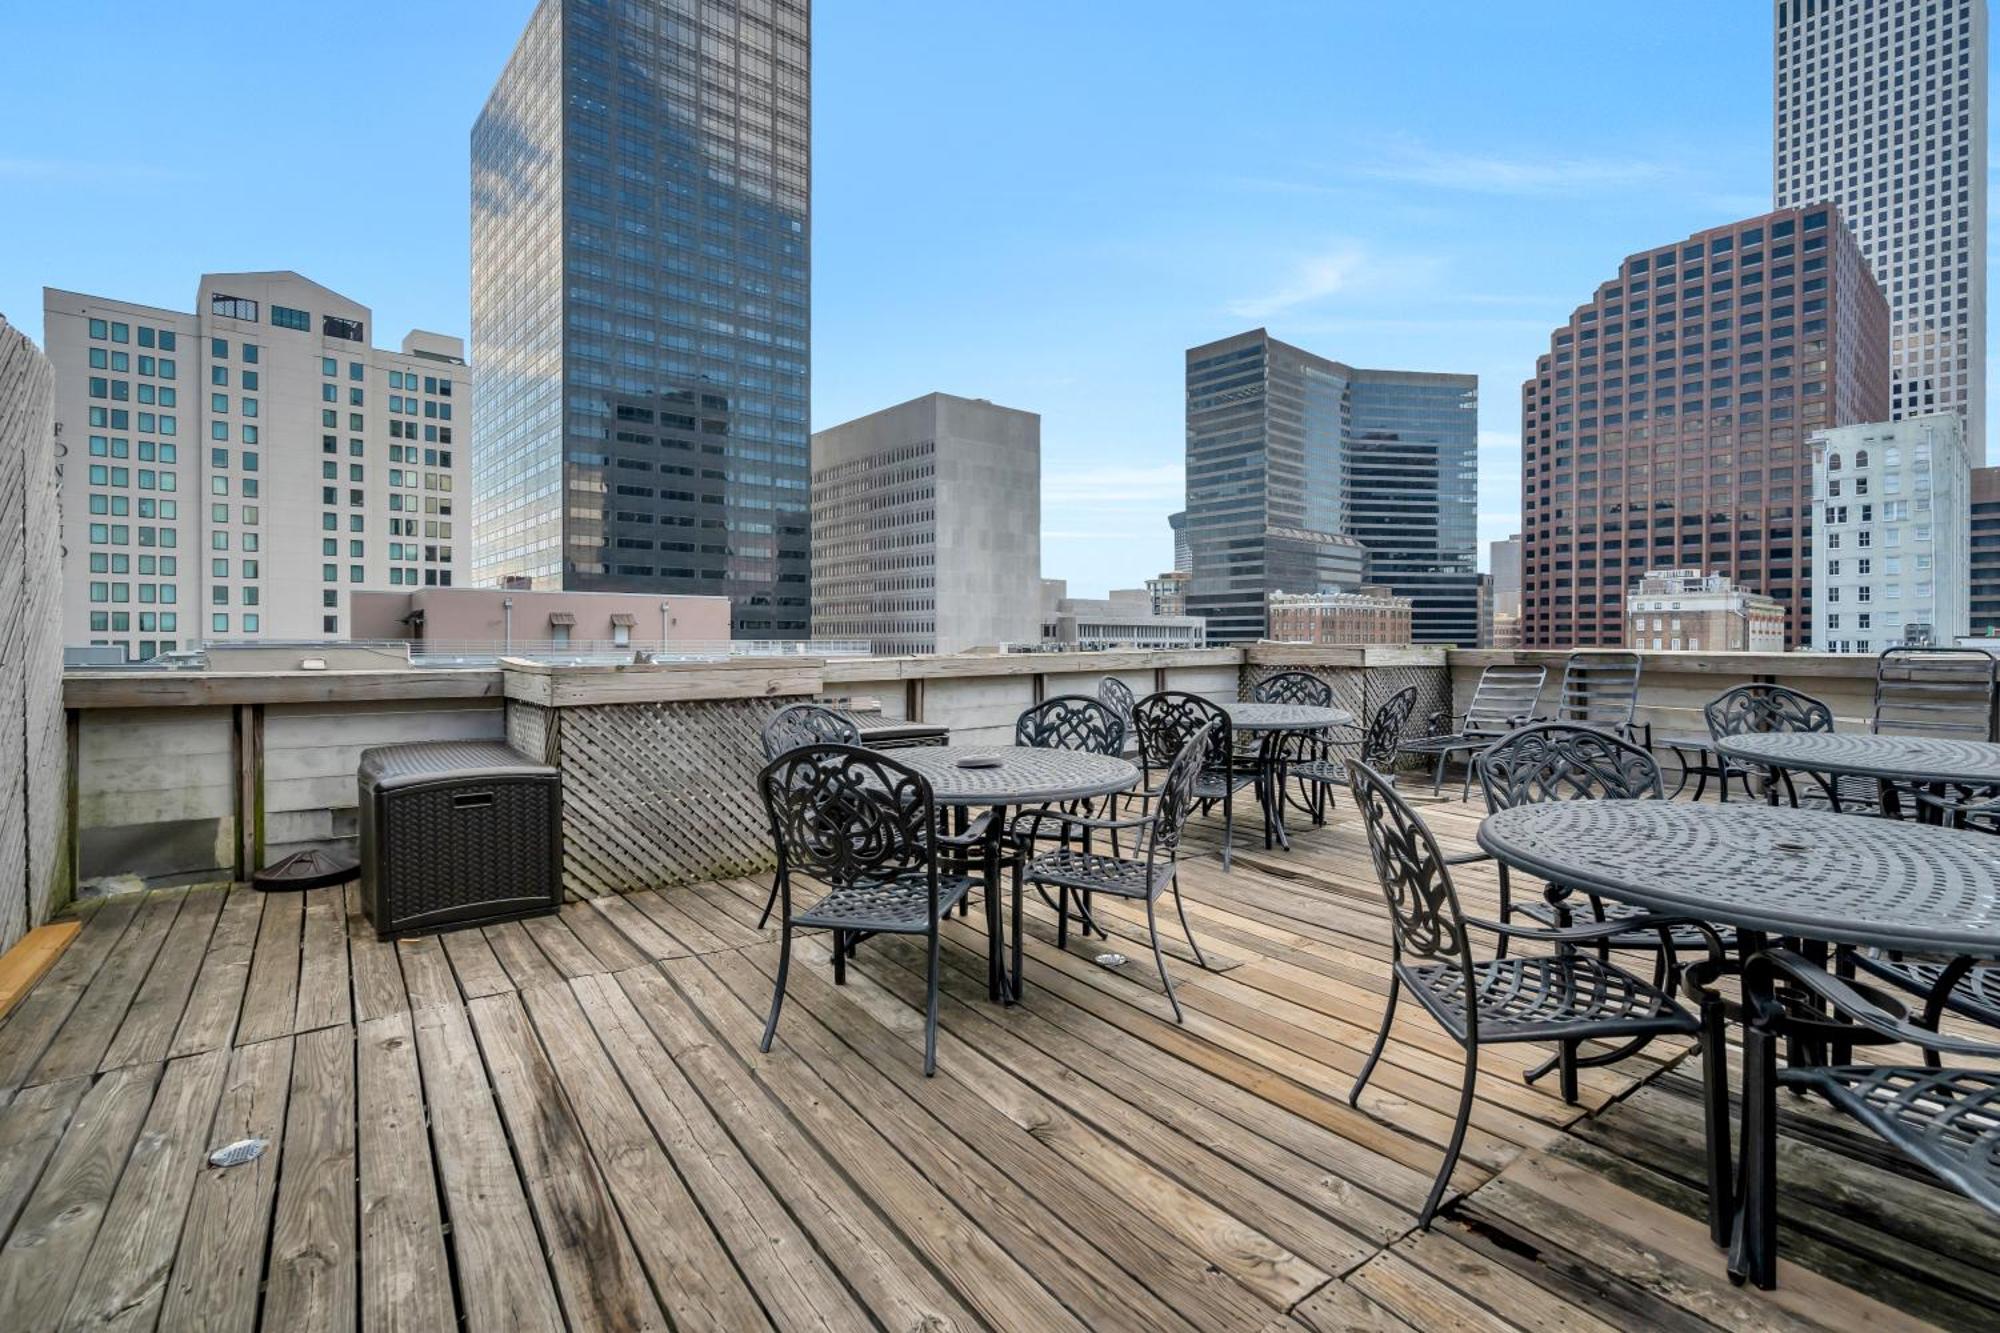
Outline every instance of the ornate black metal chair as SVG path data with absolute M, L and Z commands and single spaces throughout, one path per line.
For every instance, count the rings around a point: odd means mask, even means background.
M 1366 828 L 1373 862 L 1390 911 L 1393 957 L 1390 989 L 1380 1031 L 1348 1098 L 1356 1105 L 1387 1043 L 1400 993 L 1404 987 L 1466 1052 L 1464 1078 L 1457 1116 L 1442 1164 L 1419 1217 L 1419 1226 L 1427 1229 L 1448 1184 L 1462 1145 L 1473 1102 L 1480 1046 L 1513 1042 L 1556 1042 L 1562 1095 L 1573 1104 L 1578 1096 L 1579 1043 L 1588 1040 L 1642 1042 L 1661 1035 L 1697 1033 L 1699 1025 L 1666 992 L 1575 946 L 1594 943 L 1623 931 L 1655 926 L 1664 936 L 1674 922 L 1642 917 L 1545 932 L 1467 917 L 1462 910 L 1447 862 L 1429 829 L 1382 775 L 1358 762 L 1350 766 L 1352 792 Z M 1469 938 L 1471 928 L 1499 935 L 1533 938 L 1566 946 L 1550 956 L 1474 959 Z
M 885 933 L 926 936 L 928 950 L 925 1075 L 934 1073 L 939 973 L 939 927 L 941 919 L 977 882 L 973 876 L 945 872 L 939 852 L 950 839 L 941 834 L 931 785 L 921 774 L 875 751 L 845 744 L 812 744 L 781 753 L 761 771 L 758 782 L 777 855 L 781 924 L 781 950 L 773 1001 L 759 1050 L 769 1051 L 784 1000 L 794 929 L 801 927 L 829 929 L 835 982 L 842 985 L 852 938 Z M 820 880 L 827 892 L 803 911 L 793 910 L 794 879 L 802 874 Z
M 1172 891 L 1178 916 L 1199 966 L 1207 965 L 1188 923 L 1177 882 L 1177 854 L 1187 819 L 1195 802 L 1205 758 L 1214 746 L 1217 723 L 1211 719 L 1188 733 L 1158 787 L 1126 798 L 1150 806 L 1145 815 L 1115 819 L 1095 819 L 1046 809 L 1017 816 L 1011 826 L 1021 851 L 1016 873 L 1039 890 L 1052 886 L 1058 893 L 1057 947 L 1066 946 L 1072 892 L 1080 896 L 1081 920 L 1088 926 L 1088 897 L 1100 894 L 1144 902 L 1149 936 L 1158 971 L 1177 1024 L 1183 1017 L 1160 947 L 1155 904 L 1163 892 Z M 1090 850 L 1092 833 L 1127 834 L 1134 838 L 1132 856 L 1104 855 Z M 1034 845 L 1054 833 L 1061 846 L 1036 854 Z
M 1323 757 L 1332 734 L 1297 732 L 1277 736 L 1275 746 L 1267 748 L 1260 736 L 1239 733 L 1236 739 L 1239 764 L 1254 763 L 1273 770 L 1270 787 L 1274 799 L 1285 799 L 1285 780 L 1275 773 L 1289 770 L 1291 765 Z M 1332 684 L 1309 672 L 1293 670 L 1279 672 L 1256 682 L 1251 688 L 1251 702 L 1331 708 L 1335 703 Z M 1310 815 L 1314 807 L 1308 802 L 1299 807 Z
M 1100 680 L 1097 691 L 1098 700 L 1116 713 L 1125 727 L 1125 747 L 1120 753 L 1125 757 L 1136 758 L 1136 735 L 1132 720 L 1132 712 L 1135 702 L 1135 696 L 1130 686 L 1117 677 L 1107 676 Z
M 1326 737 L 1307 737 L 1306 744 L 1311 748 L 1295 760 L 1288 758 L 1284 777 L 1299 781 L 1311 793 L 1308 811 L 1316 824 L 1324 824 L 1333 789 L 1349 785 L 1348 764 L 1335 751 L 1336 742 Z M 1377 709 L 1362 732 L 1354 758 L 1384 773 L 1393 768 L 1408 719 L 1415 707 L 1417 690 L 1413 685 L 1395 693 Z
M 760 737 L 766 762 L 801 746 L 830 743 L 858 746 L 862 743 L 858 728 L 850 719 L 831 709 L 812 703 L 796 703 L 777 709 L 765 723 Z M 781 892 L 776 874 L 758 923 L 759 931 L 767 925 Z
M 1664 799 L 1664 789 L 1659 765 L 1647 750 L 1595 726 L 1580 723 L 1544 722 L 1520 728 L 1495 742 L 1473 762 L 1490 812 L 1559 800 Z M 1556 905 L 1559 893 L 1542 903 L 1513 904 L 1508 868 L 1500 866 L 1500 918 L 1507 923 L 1517 911 L 1549 926 L 1568 924 L 1568 910 Z M 1599 920 L 1634 914 L 1636 910 L 1615 903 L 1601 907 Z M 1459 858 L 1459 863 L 1484 857 L 1478 854 Z
M 1015 731 L 1015 745 L 1068 750 L 1115 756 L 1122 752 L 1127 725 L 1114 709 L 1099 700 L 1080 695 L 1065 695 L 1050 698 L 1025 710 L 1018 716 Z
M 1334 692 L 1330 683 L 1310 673 L 1301 671 L 1284 671 L 1256 682 L 1252 688 L 1252 700 L 1259 703 L 1290 704 L 1317 707 L 1333 707 Z
M 1704 706 L 1704 716 L 1712 740 L 1718 742 L 1727 737 L 1759 733 L 1832 732 L 1835 726 L 1830 706 L 1810 695 L 1776 684 L 1747 684 L 1732 688 Z M 1767 801 L 1776 805 L 1781 787 L 1791 806 L 1818 804 L 1840 809 L 1839 789 L 1828 775 L 1806 773 L 1815 785 L 1802 794 L 1794 783 L 1789 772 L 1722 758 L 1718 753 L 1718 764 L 1731 772 L 1742 772 L 1762 783 Z M 1864 795 L 1870 804 L 1875 800 L 1871 785 Z
M 859 730 L 852 721 L 833 710 L 818 704 L 797 703 L 780 708 L 767 719 L 762 731 L 762 746 L 767 762 L 799 746 L 827 743 L 861 745 Z
M 1150 785 L 1152 771 L 1167 769 L 1184 749 L 1190 736 L 1215 723 L 1195 781 L 1194 795 L 1206 811 L 1219 802 L 1223 810 L 1224 826 L 1222 860 L 1225 871 L 1231 868 L 1235 792 L 1258 781 L 1257 769 L 1235 753 L 1232 723 L 1226 710 L 1202 696 L 1178 691 L 1164 691 L 1141 698 L 1134 704 L 1133 719 L 1137 733 L 1144 780 Z
M 2000 1046 L 1936 1033 L 1913 1024 L 1878 999 L 1790 950 L 1772 949 L 1754 955 L 1744 963 L 1743 1195 L 1730 1260 L 1730 1276 L 1768 1290 L 1775 1285 L 1777 1249 L 1777 1088 L 1814 1091 L 1989 1212 L 2000 1217 L 2000 1069 L 1937 1068 L 1937 1053 L 2000 1061 Z M 1778 1044 L 1802 1039 L 1816 1046 L 1845 1047 L 1907 1042 L 1923 1047 L 1932 1063 L 1924 1065 L 1778 1065 Z M 1807 993 L 1831 1014 L 1783 1002 L 1780 988 Z
M 1016 720 L 1015 745 L 1027 747 L 1063 749 L 1117 757 L 1124 753 L 1127 729 L 1126 721 L 1108 703 L 1080 695 L 1056 696 L 1023 711 Z M 1068 802 L 1060 808 L 1066 813 L 1087 816 L 1098 812 L 1115 819 L 1117 812 L 1116 795 L 1104 798 L 1102 812 L 1094 811 L 1087 802 Z M 1081 905 L 1084 922 L 1092 923 L 1087 895 Z M 1117 832 L 1112 831 L 1113 851 L 1117 852 Z
M 1441 711 L 1428 718 L 1426 736 L 1402 740 L 1398 753 L 1435 758 L 1433 795 L 1440 791 L 1446 764 L 1453 756 L 1464 755 L 1468 763 L 1461 798 L 1469 797 L 1472 775 L 1470 758 L 1502 736 L 1532 720 L 1547 673 L 1544 666 L 1491 666 L 1484 669 L 1465 713 L 1457 718 Z

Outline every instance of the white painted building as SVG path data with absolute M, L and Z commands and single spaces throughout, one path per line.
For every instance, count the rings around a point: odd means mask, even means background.
M 204 642 L 348 638 L 353 591 L 451 586 L 466 533 L 453 505 L 472 386 L 461 339 L 416 330 L 394 351 L 371 347 L 372 311 L 291 271 L 203 275 L 194 314 L 45 288 L 44 340 L 56 374 L 56 422 L 63 456 L 64 643 L 120 646 L 134 660 Z
M 1776 0 L 1774 37 L 1774 195 L 1776 207 L 1836 203 L 1887 298 L 1891 313 L 1891 416 L 1896 420 L 1950 410 L 1968 421 L 1971 458 L 1984 460 L 1986 336 L 1988 14 L 1986 0 Z M 1800 298 L 1813 299 L 1809 277 Z
M 1953 412 L 1893 422 L 1855 425 L 1818 432 L 1812 438 L 1816 518 L 1812 575 L 1813 647 L 1816 651 L 1870 653 L 1911 642 L 1949 644 L 1970 631 L 1970 458 L 1963 421 Z

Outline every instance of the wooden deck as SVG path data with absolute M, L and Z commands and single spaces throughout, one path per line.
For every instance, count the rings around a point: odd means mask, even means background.
M 1811 1103 L 1787 1102 L 1783 1285 L 1769 1295 L 1732 1288 L 1702 1223 L 1698 1069 L 1674 1046 L 1585 1077 L 1581 1109 L 1517 1077 L 1538 1051 L 1493 1047 L 1457 1184 L 1462 1193 L 1428 1235 L 1411 1231 L 1457 1098 L 1459 1054 L 1411 1005 L 1359 1112 L 1344 1097 L 1372 1038 L 1386 984 L 1387 922 L 1346 803 L 1326 828 L 1301 832 L 1292 854 L 1241 853 L 1231 875 L 1203 851 L 1183 871 L 1209 971 L 1174 949 L 1187 1026 L 1172 1024 L 1130 916 L 1109 921 L 1130 964 L 1100 968 L 1095 940 L 1057 951 L 1048 914 L 1032 912 L 1025 1004 L 1007 1011 L 986 1003 L 979 917 L 951 927 L 938 1077 L 920 1077 L 922 955 L 908 942 L 871 940 L 836 991 L 818 937 L 804 938 L 776 1050 L 755 1051 L 777 947 L 755 924 L 765 885 L 747 881 L 571 904 L 560 917 L 386 945 L 373 940 L 350 888 L 287 896 L 202 888 L 111 899 L 89 909 L 82 934 L 0 1028 L 0 1330 L 95 1326 L 220 1329 L 854 1328 L 913 1329 L 1612 1329 L 1993 1327 L 2000 1318 L 2000 1230 Z M 1469 847 L 1475 813 L 1449 800 L 1428 809 L 1447 844 Z M 255 1163 L 211 1169 L 208 1151 L 244 1137 L 270 1141 Z M 1490 869 L 1464 875 L 1474 911 L 1492 912 Z

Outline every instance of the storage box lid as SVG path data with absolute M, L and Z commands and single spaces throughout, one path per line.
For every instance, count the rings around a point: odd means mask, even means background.
M 414 783 L 461 777 L 477 781 L 486 778 L 557 774 L 560 770 L 526 757 L 499 741 L 443 741 L 414 743 L 370 748 L 362 753 L 357 770 L 362 791 L 390 789 Z

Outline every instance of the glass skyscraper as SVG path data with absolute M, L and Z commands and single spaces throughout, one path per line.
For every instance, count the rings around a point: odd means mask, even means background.
M 1187 351 L 1186 532 L 1191 558 L 1188 613 L 1205 617 L 1212 642 L 1254 640 L 1266 635 L 1268 595 L 1380 584 L 1413 601 L 1412 631 L 1415 641 L 1474 645 L 1477 637 L 1476 513 L 1477 376 L 1352 368 L 1280 342 L 1259 329 Z
M 729 595 L 737 637 L 804 637 L 808 631 L 810 236 L 809 0 L 542 0 L 472 131 L 472 329 L 477 377 L 471 467 L 475 581 L 547 588 Z

